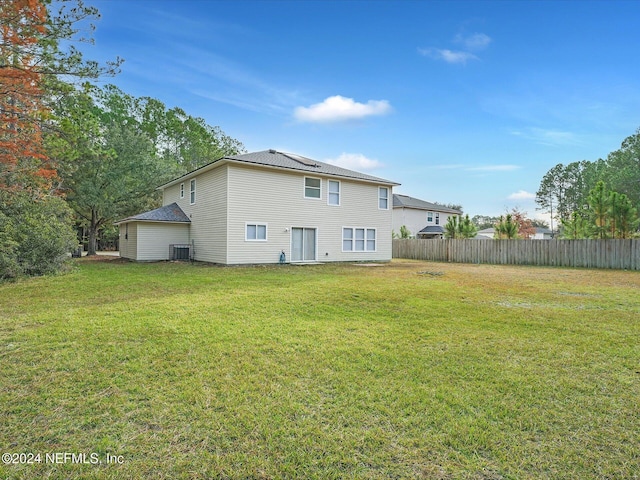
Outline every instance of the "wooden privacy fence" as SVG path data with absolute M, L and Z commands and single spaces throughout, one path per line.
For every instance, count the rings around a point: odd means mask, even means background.
M 640 239 L 610 240 L 491 240 L 457 239 L 393 239 L 393 257 L 398 258 L 463 263 L 476 263 L 578 267 L 614 269 L 640 270 Z

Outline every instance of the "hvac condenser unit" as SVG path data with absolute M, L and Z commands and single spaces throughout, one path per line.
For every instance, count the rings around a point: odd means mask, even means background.
M 191 245 L 187 244 L 173 244 L 169 246 L 170 248 L 170 260 L 184 260 L 189 261 L 191 258 Z

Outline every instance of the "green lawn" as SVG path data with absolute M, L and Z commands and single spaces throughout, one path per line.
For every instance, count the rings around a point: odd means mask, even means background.
M 640 479 L 640 272 L 449 264 L 402 261 L 376 267 L 350 265 L 218 267 L 172 263 L 142 264 L 82 259 L 71 274 L 0 285 L 0 453 L 41 454 L 40 463 L 0 465 L 0 478 L 156 478 L 478 479 Z M 53 457 L 63 452 L 87 455 L 85 465 L 80 457 Z M 115 456 L 120 462 L 106 463 L 107 455 Z

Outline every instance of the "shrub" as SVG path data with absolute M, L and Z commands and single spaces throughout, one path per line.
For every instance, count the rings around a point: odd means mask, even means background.
M 68 253 L 78 244 L 74 231 L 71 211 L 62 199 L 50 196 L 34 199 L 24 193 L 10 193 L 3 192 L 0 197 L 0 279 L 10 279 L 25 275 L 32 276 L 56 273 L 62 269 L 68 257 Z

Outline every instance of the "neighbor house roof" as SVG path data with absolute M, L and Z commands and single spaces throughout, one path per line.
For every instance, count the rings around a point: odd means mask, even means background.
M 190 223 L 190 219 L 175 202 L 173 203 L 162 207 L 120 220 L 116 224 L 124 223 L 134 221 L 158 222 L 181 223 Z
M 445 231 L 443 227 L 438 225 L 434 225 L 430 226 L 427 226 L 418 232 L 420 234 L 443 234 Z
M 315 160 L 295 154 L 282 152 L 271 149 L 257 152 L 228 156 L 223 157 L 195 170 L 173 180 L 157 188 L 162 189 L 216 167 L 226 162 L 247 164 L 282 169 L 299 171 L 311 174 L 332 176 L 394 186 L 399 184 L 395 182 Z
M 413 208 L 423 210 L 435 211 L 460 215 L 462 214 L 462 210 L 453 209 L 440 205 L 404 195 L 397 194 L 393 194 L 393 208 Z

